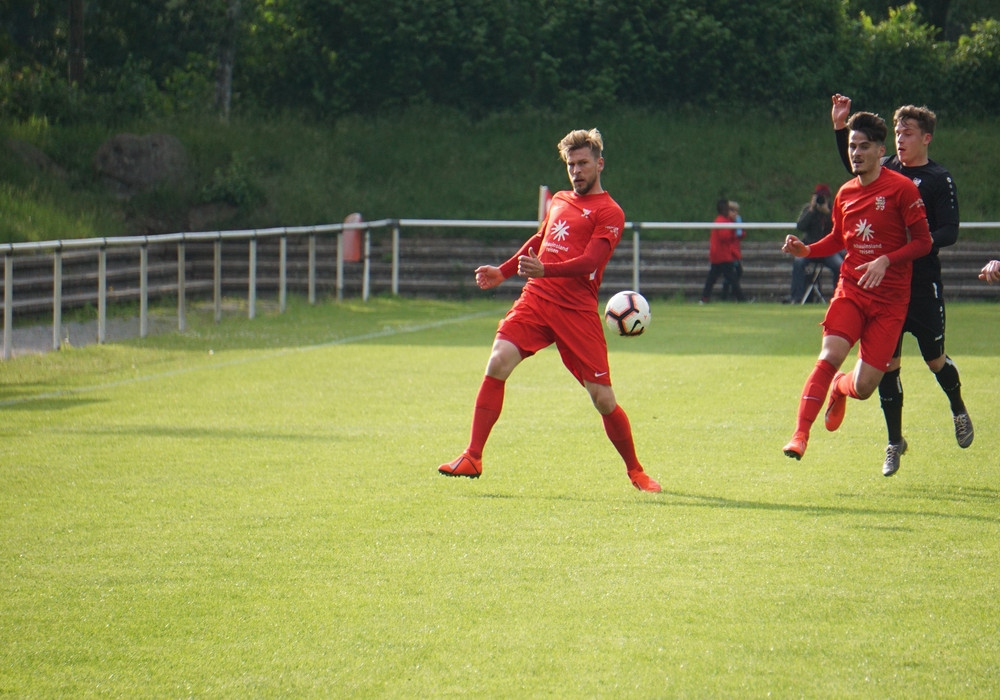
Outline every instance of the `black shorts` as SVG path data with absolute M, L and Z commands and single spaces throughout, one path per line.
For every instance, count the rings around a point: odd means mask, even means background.
M 916 338 L 922 356 L 927 363 L 942 356 L 945 351 L 945 306 L 938 287 L 938 294 L 933 297 L 912 297 L 908 307 L 908 311 L 901 336 L 895 352 L 894 357 L 900 357 L 902 346 L 902 336 L 909 333 Z

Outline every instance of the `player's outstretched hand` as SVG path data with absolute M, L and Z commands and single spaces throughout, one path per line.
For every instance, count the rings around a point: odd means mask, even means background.
M 783 252 L 788 253 L 796 257 L 806 257 L 809 253 L 809 246 L 805 244 L 794 235 L 790 234 L 786 238 L 782 250 Z
M 523 277 L 544 277 L 544 266 L 539 259 L 532 248 L 528 248 L 528 255 L 523 255 L 518 258 L 518 274 Z
M 1000 260 L 992 260 L 983 267 L 979 275 L 980 279 L 985 281 L 990 284 L 993 284 L 1000 281 Z
M 838 93 L 831 97 L 832 104 L 831 115 L 834 130 L 838 130 L 846 127 L 851 107 L 851 98 Z
M 477 285 L 484 290 L 490 289 L 497 286 L 505 280 L 499 267 L 487 265 L 479 267 L 475 271 Z

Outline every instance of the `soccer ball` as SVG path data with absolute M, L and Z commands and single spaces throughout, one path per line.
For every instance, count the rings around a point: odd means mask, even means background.
M 645 298 L 637 292 L 628 290 L 619 292 L 610 298 L 605 309 L 605 323 L 610 330 L 622 336 L 637 336 L 642 334 L 648 326 L 650 321 L 650 308 Z

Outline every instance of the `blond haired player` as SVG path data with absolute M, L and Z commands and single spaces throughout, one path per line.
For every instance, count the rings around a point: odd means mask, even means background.
M 484 290 L 493 288 L 515 274 L 528 278 L 520 296 L 500 323 L 474 407 L 470 441 L 460 456 L 437 469 L 442 475 L 478 478 L 482 473 L 483 448 L 502 410 L 506 380 L 522 360 L 555 343 L 565 366 L 586 389 L 602 418 L 605 432 L 625 462 L 628 477 L 637 490 L 659 492 L 662 487 L 645 473 L 636 455 L 629 419 L 618 402 L 612 389 L 604 329 L 598 309 L 598 293 L 605 268 L 619 240 L 626 221 L 622 209 L 600 185 L 604 165 L 602 136 L 597 129 L 571 131 L 557 144 L 573 190 L 556 192 L 540 229 L 518 252 L 500 266 L 484 265 L 475 270 L 477 285 Z

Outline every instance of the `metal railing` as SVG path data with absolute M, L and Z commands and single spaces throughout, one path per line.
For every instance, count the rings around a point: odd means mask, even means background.
M 249 245 L 247 295 L 249 319 L 256 317 L 257 297 L 257 245 L 259 240 L 277 238 L 279 242 L 278 306 L 280 312 L 285 312 L 287 300 L 288 238 L 303 236 L 308 238 L 308 302 L 316 303 L 316 240 L 318 235 L 337 234 L 336 257 L 336 298 L 341 301 L 344 290 L 344 232 L 363 232 L 362 300 L 369 300 L 371 285 L 371 232 L 375 229 L 389 229 L 391 233 L 391 294 L 399 295 L 400 228 L 509 229 L 537 229 L 538 221 L 511 220 L 382 219 L 376 221 L 309 226 L 204 232 L 191 232 L 146 236 L 75 239 L 0 244 L 0 251 L 4 255 L 3 344 L 2 359 L 10 359 L 12 350 L 15 256 L 26 254 L 52 254 L 53 270 L 52 307 L 52 349 L 57 350 L 61 347 L 63 298 L 63 253 L 69 251 L 96 251 L 98 258 L 97 285 L 97 343 L 104 343 L 106 339 L 108 288 L 107 252 L 114 248 L 137 248 L 140 254 L 139 275 L 139 335 L 146 338 L 149 327 L 149 246 L 176 244 L 177 258 L 177 330 L 186 331 L 186 311 L 185 246 L 189 243 L 212 243 L 214 248 L 212 289 L 215 322 L 222 320 L 222 244 L 226 241 L 247 241 Z M 640 290 L 640 240 L 642 231 L 741 228 L 749 230 L 794 230 L 795 224 L 786 222 L 746 222 L 727 224 L 708 222 L 627 222 L 626 229 L 632 231 L 632 288 Z M 1000 228 L 1000 222 L 970 222 L 961 224 L 963 228 Z

